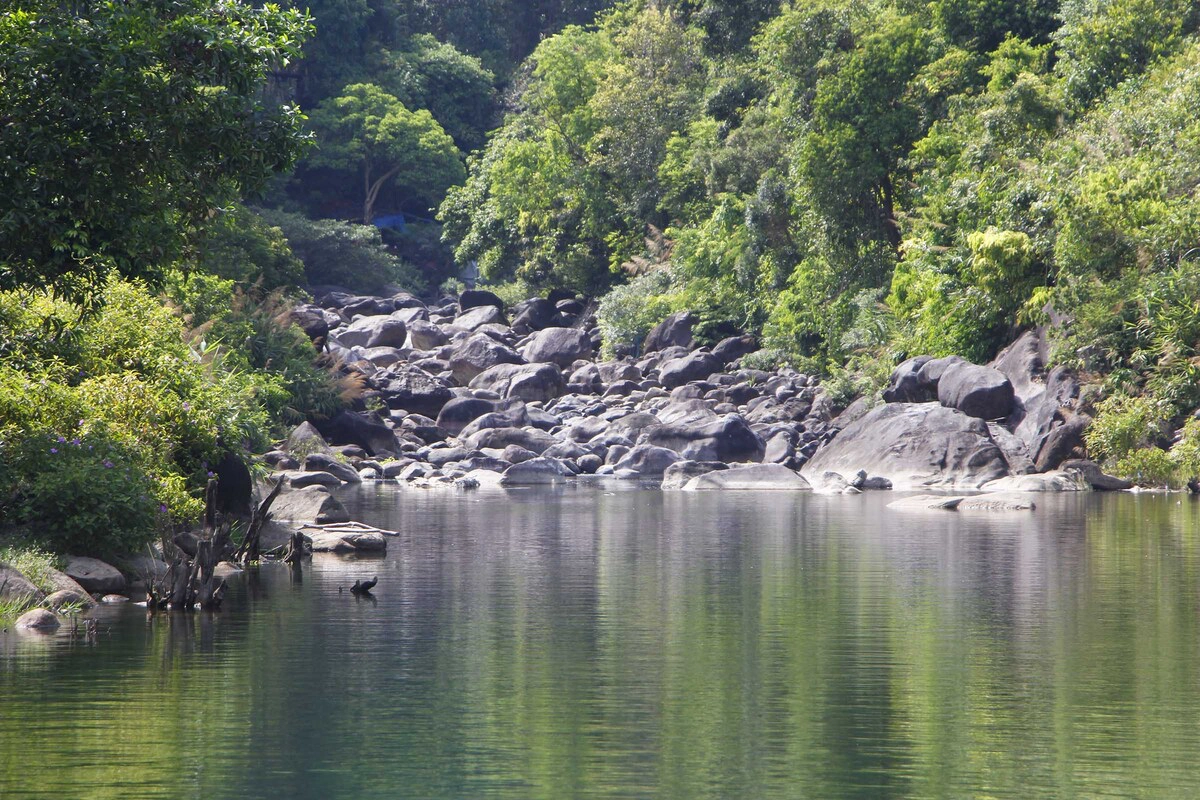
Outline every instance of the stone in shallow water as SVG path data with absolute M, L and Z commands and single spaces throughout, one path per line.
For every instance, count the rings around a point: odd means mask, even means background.
M 116 593 L 123 591 L 126 585 L 125 578 L 117 568 L 97 559 L 86 557 L 70 556 L 64 571 L 89 593 L 98 594 Z
M 695 477 L 683 487 L 684 491 L 719 490 L 780 490 L 803 491 L 811 489 L 809 483 L 797 473 L 780 464 L 754 464 L 750 465 L 733 467 L 727 470 L 714 471 Z
M 311 543 L 313 552 L 346 553 L 382 552 L 386 551 L 386 539 L 382 533 L 371 531 L 354 532 L 336 531 L 314 531 L 306 535 Z
M 20 631 L 25 631 L 45 633 L 49 633 L 58 629 L 60 625 L 59 621 L 55 614 L 46 609 L 33 609 L 23 614 L 16 620 L 15 628 Z
M 985 483 L 981 488 L 984 492 L 1066 492 L 1089 491 L 1091 487 L 1079 471 L 1053 471 L 1044 473 L 1009 476 Z

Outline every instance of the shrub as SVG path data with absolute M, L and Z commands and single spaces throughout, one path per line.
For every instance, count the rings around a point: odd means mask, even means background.
M 653 327 L 672 311 L 664 295 L 671 288 L 671 275 L 668 270 L 656 269 L 613 289 L 600 300 L 597 313 L 605 357 L 612 357 L 618 347 L 623 346 L 638 349 L 645 337 Z
M 155 499 L 155 483 L 140 467 L 136 457 L 103 437 L 87 434 L 68 439 L 64 436 L 30 436 L 16 452 L 7 454 L 28 477 L 22 488 L 16 512 L 19 521 L 29 526 L 39 539 L 60 552 L 116 555 L 133 550 L 145 543 L 167 509 Z
M 244 291 L 230 281 L 206 275 L 184 276 L 174 273 L 169 275 L 166 288 L 168 297 L 192 327 L 187 335 L 194 349 L 210 360 L 219 359 L 224 369 L 234 371 L 251 383 L 255 396 L 266 412 L 270 431 L 279 434 L 285 426 L 292 426 L 311 416 L 331 416 L 344 405 L 343 387 L 322 362 L 307 336 L 287 317 L 292 302 L 280 292 Z
M 283 287 L 298 285 L 304 281 L 304 265 L 293 253 L 280 228 L 267 224 L 263 218 L 239 203 L 216 214 L 201 233 L 197 266 L 200 271 L 237 282 L 244 286 L 257 285 L 268 290 Z
M 373 226 L 352 224 L 335 220 L 311 220 L 301 215 L 278 211 L 265 211 L 260 212 L 267 222 L 280 228 L 293 251 L 304 264 L 305 279 L 309 285 L 337 285 L 356 291 L 375 292 L 390 284 L 416 293 L 423 288 L 421 279 L 413 267 L 390 253 L 384 246 L 379 229 Z

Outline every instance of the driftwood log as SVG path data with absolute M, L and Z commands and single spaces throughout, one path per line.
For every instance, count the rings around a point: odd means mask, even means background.
M 270 507 L 283 489 L 285 479 L 281 478 L 273 484 L 271 490 L 259 505 L 253 509 L 252 517 L 247 529 L 246 535 L 236 553 L 236 559 L 239 563 L 246 564 L 260 560 L 261 556 L 260 545 L 262 528 L 270 518 Z
M 191 610 L 197 608 L 210 611 L 219 608 L 227 589 L 224 579 L 215 574 L 216 566 L 232 548 L 232 523 L 217 511 L 217 481 L 214 477 L 206 485 L 204 524 L 203 534 L 198 537 L 176 537 L 175 555 L 161 584 L 151 584 L 147 594 L 147 607 L 153 609 Z M 283 486 L 281 480 L 254 511 L 243 542 L 235 551 L 235 557 L 242 561 L 255 560 L 259 557 L 259 537 L 263 525 L 269 517 L 269 509 Z

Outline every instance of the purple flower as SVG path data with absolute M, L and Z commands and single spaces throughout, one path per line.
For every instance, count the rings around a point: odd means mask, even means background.
M 48 451 L 52 454 L 56 454 L 58 453 L 58 449 L 53 447 Z
M 79 438 L 75 438 L 70 441 L 72 445 L 77 447 L 81 445 L 81 441 Z
M 59 443 L 65 443 L 66 441 L 65 437 L 61 436 L 58 436 L 56 440 Z
M 159 509 L 160 513 L 167 513 L 168 509 L 166 505 L 164 504 L 160 504 Z
M 185 401 L 182 404 L 182 409 L 185 411 L 190 411 L 191 406 L 189 402 Z
M 107 459 L 105 459 L 102 463 L 105 469 L 110 469 L 114 467 L 114 463 Z

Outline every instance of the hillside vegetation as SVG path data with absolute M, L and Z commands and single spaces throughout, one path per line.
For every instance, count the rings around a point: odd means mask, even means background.
M 872 391 L 900 359 L 922 353 L 986 360 L 1023 328 L 1053 322 L 1054 358 L 1096 378 L 1110 395 L 1145 396 L 1151 425 L 1135 445 L 1160 444 L 1200 402 L 1200 197 L 1200 46 L 1195 39 L 1200 5 L 1180 0 L 1036 1 L 826 2 L 783 3 L 626 3 L 586 27 L 572 27 L 542 42 L 530 57 L 507 116 L 484 150 L 471 158 L 466 185 L 451 190 L 440 212 L 459 262 L 477 261 L 486 279 L 604 293 L 600 316 L 610 350 L 636 346 L 649 327 L 670 312 L 688 308 L 701 316 L 700 332 L 714 340 L 735 330 L 752 330 L 780 358 L 814 372 L 843 374 L 848 391 Z M 738 21 L 736 32 L 713 25 L 715 18 Z

